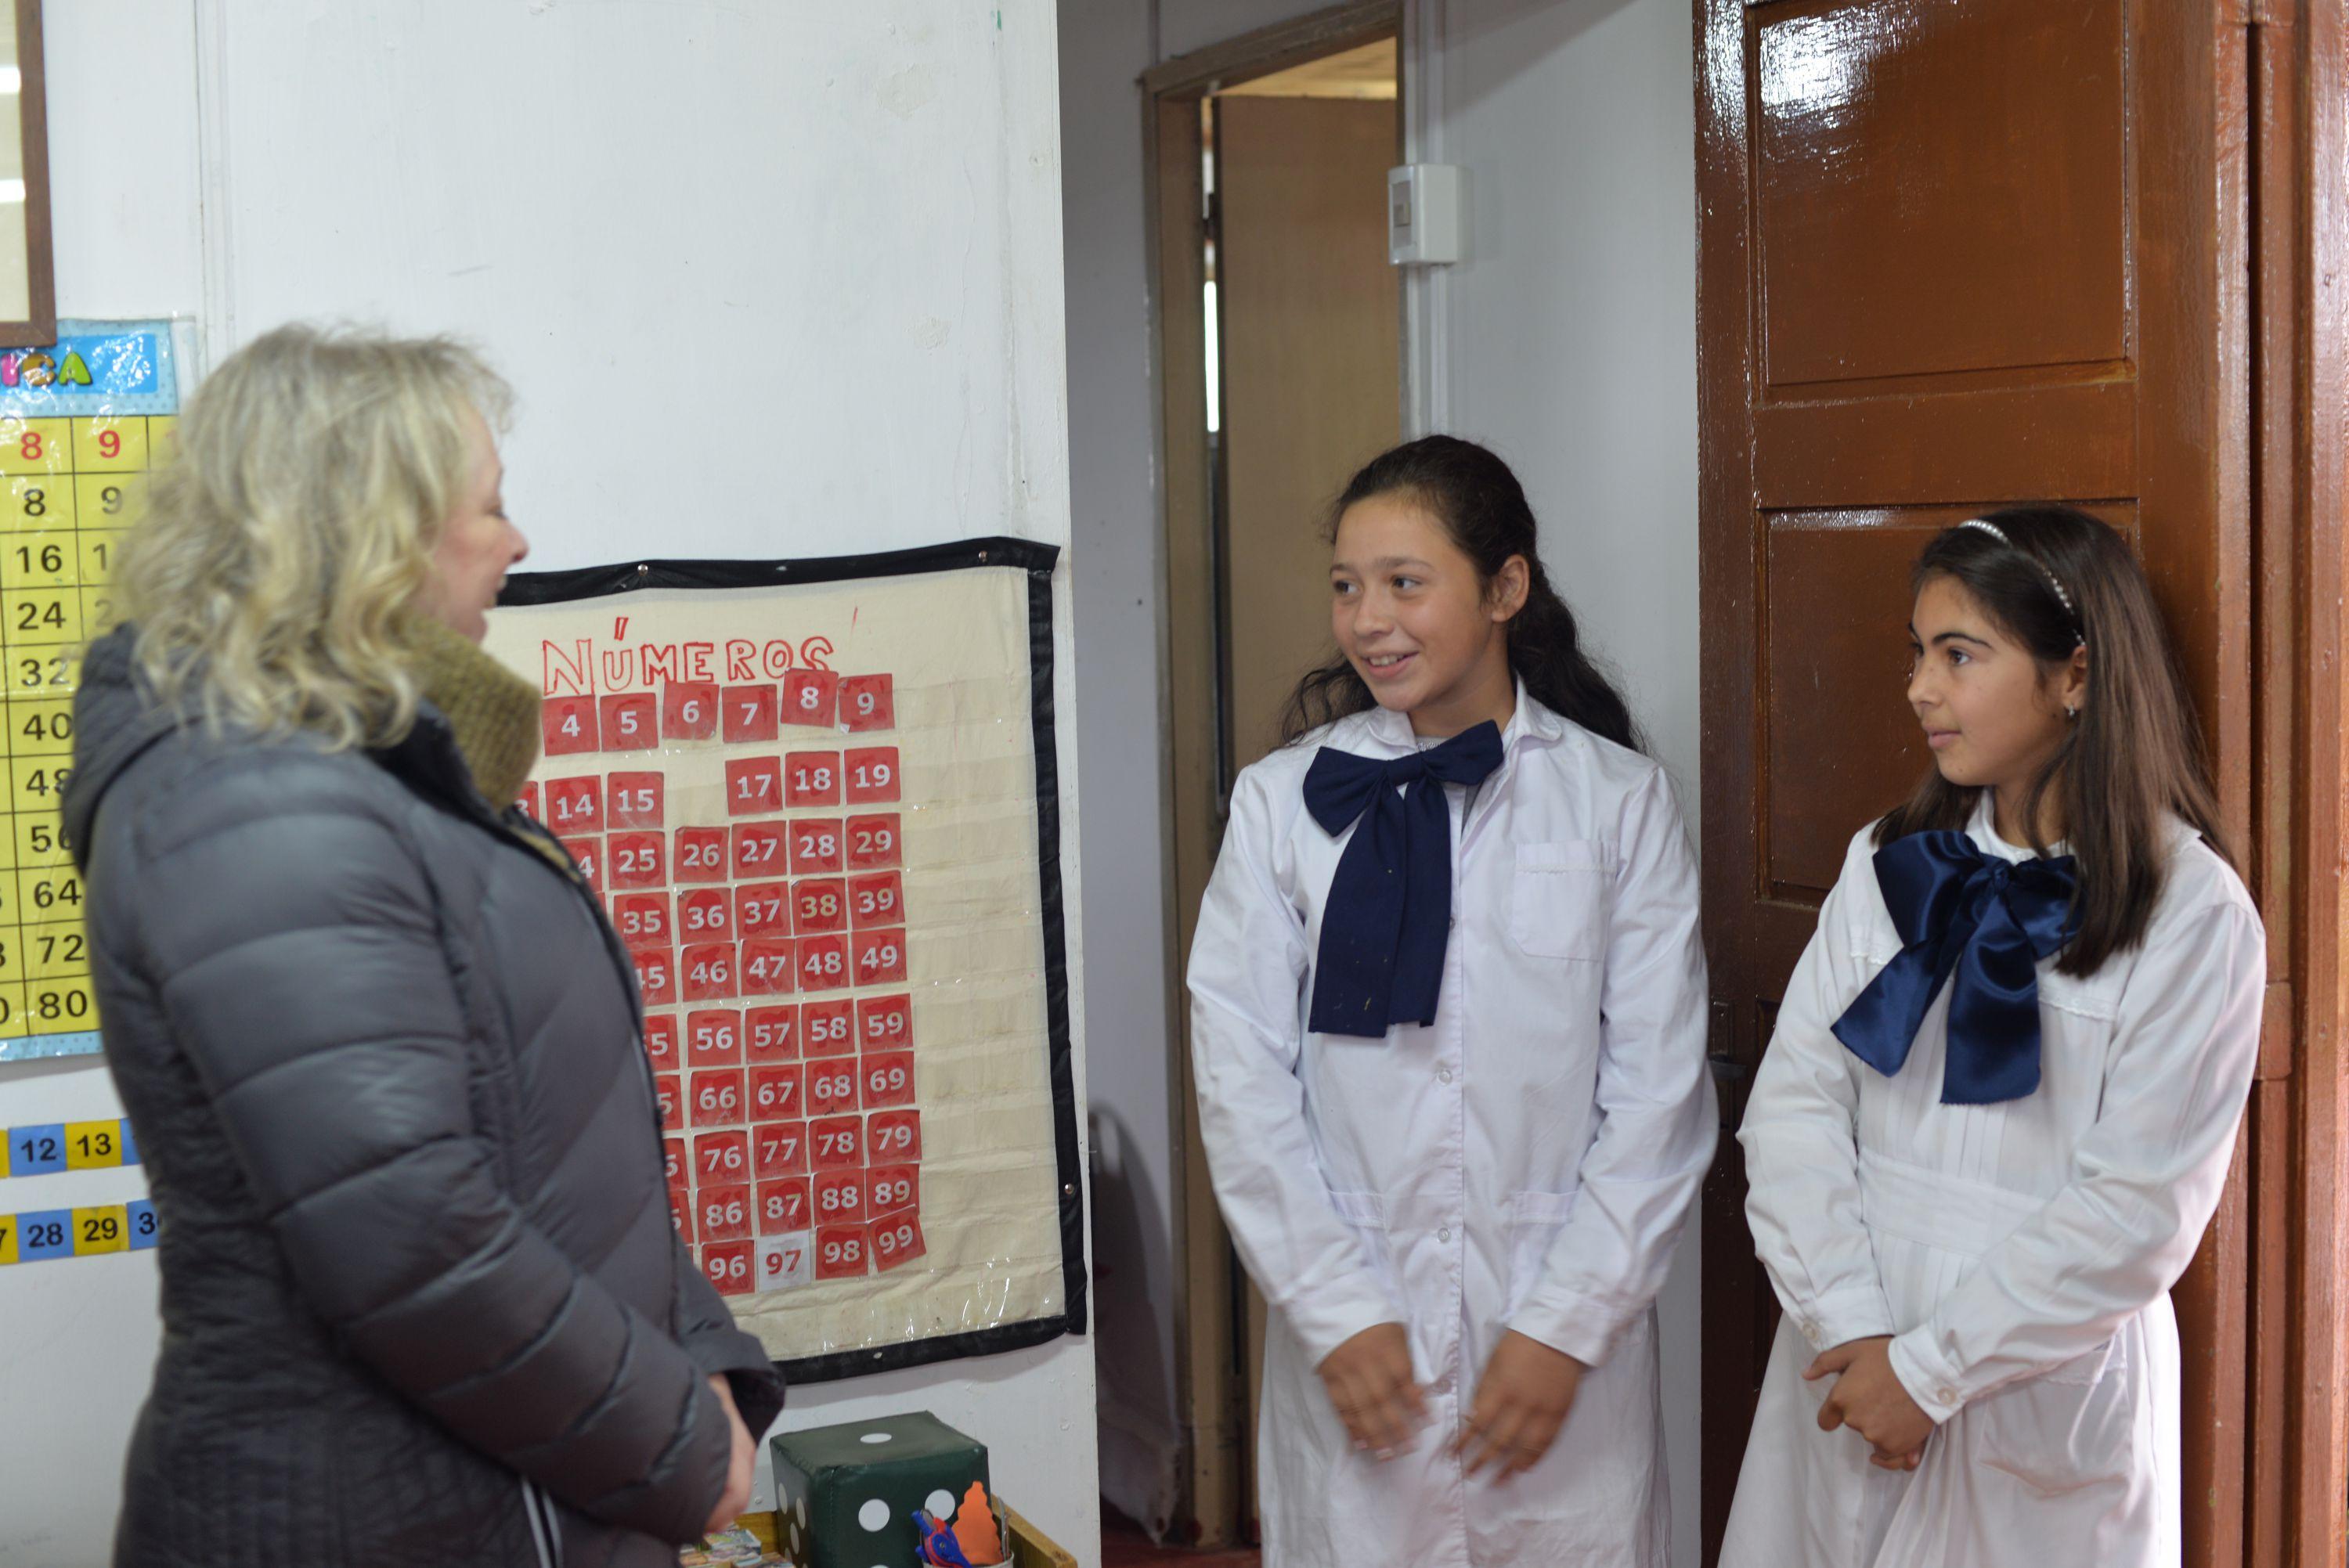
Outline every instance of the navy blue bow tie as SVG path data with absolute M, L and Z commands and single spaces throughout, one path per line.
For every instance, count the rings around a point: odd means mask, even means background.
M 1314 1032 L 1381 1038 L 1393 1023 L 1433 1023 L 1451 925 L 1450 820 L 1441 783 L 1479 784 L 1500 765 L 1504 753 L 1497 726 L 1488 720 L 1433 748 L 1387 761 L 1322 748 L 1304 780 L 1305 803 L 1315 820 L 1334 838 L 1360 820 L 1361 825 L 1340 855 L 1324 909 L 1309 1023 Z
M 1876 851 L 1873 863 L 1881 892 L 1905 947 L 1868 985 L 1832 1027 L 1837 1037 L 1865 1062 L 1889 1077 L 1900 1071 L 1935 994 L 1953 975 L 1941 1102 L 1947 1104 L 1990 1104 L 2023 1098 L 2036 1090 L 2041 1078 L 2041 1036 L 2036 965 L 2077 934 L 2075 862 L 2070 856 L 2011 862 L 1984 852 L 1961 832 L 1935 830 L 1910 834 Z

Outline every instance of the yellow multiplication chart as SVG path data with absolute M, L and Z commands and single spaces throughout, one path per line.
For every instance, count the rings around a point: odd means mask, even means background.
M 62 323 L 57 344 L 41 349 L 0 351 L 0 690 L 5 690 L 5 830 L 0 833 L 0 1057 L 61 1055 L 98 1048 L 84 924 L 84 891 L 61 832 L 60 804 L 74 757 L 73 706 L 81 647 L 113 624 L 109 586 L 122 535 L 138 515 L 150 470 L 170 453 L 177 422 L 169 324 Z

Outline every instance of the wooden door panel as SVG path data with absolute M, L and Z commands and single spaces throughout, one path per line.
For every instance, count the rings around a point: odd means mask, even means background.
M 1764 556 L 1762 660 L 1764 686 L 1761 872 L 1769 900 L 1816 905 L 1834 882 L 1853 830 L 1898 803 L 1930 756 L 1913 720 L 1897 699 L 1905 674 L 1906 585 L 1916 552 L 1925 538 L 1961 516 L 1945 508 L 1899 513 L 1854 511 L 1780 513 L 1769 518 Z M 1781 915 L 1807 931 L 1811 913 L 1788 910 Z
M 2249 691 L 2242 286 L 2228 271 L 2241 191 L 2240 92 L 2217 5 L 2119 0 L 1698 0 L 1699 268 L 1705 915 L 1724 1128 L 1733 1128 L 1785 985 L 1853 831 L 1903 797 L 1930 760 L 1901 697 L 1909 565 L 1930 531 L 2005 502 L 2045 499 L 2084 504 L 2130 533 L 2155 582 L 2214 743 L 2229 822 L 2239 830 Z M 1727 1142 L 1705 1191 L 1705 1553 L 1713 1561 L 1734 1487 L 1776 1307 L 1745 1233 L 1737 1150 Z M 2242 1244 L 2223 1223 L 2178 1296 L 2190 1349 L 2185 1391 L 2189 1562 L 2230 1562 L 2229 1478 L 2240 1453 L 2240 1398 L 2227 1391 L 2241 1356 Z
M 1969 0 L 1963 5 L 1894 0 L 1822 3 L 1762 5 L 1754 12 L 1755 212 L 1763 277 L 1765 384 L 1776 387 L 1868 377 L 2116 360 L 2125 353 L 2127 294 L 2123 23 L 2121 0 Z

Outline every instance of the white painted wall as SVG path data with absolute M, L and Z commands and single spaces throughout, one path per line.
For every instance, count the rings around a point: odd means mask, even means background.
M 1413 0 L 1403 46 L 1413 95 L 1434 114 L 1417 133 L 1434 159 L 1468 167 L 1472 257 L 1414 290 L 1407 353 L 1423 396 L 1415 418 L 1494 444 L 1516 466 L 1544 523 L 1544 553 L 1595 645 L 1615 665 L 1696 827 L 1698 728 L 1693 116 L 1688 14 L 1682 0 Z M 1164 933 L 1158 901 L 1161 758 L 1134 715 L 1158 711 L 1159 651 L 1140 616 L 1161 594 L 1143 254 L 1138 74 L 1151 64 L 1321 7 L 1283 0 L 1061 0 L 1072 486 L 1080 540 L 1080 615 L 1121 616 L 1122 636 L 1091 639 L 1081 681 L 1088 791 L 1089 974 L 1095 1110 L 1116 1122 L 1122 1168 L 1168 1212 Z M 1697 1551 L 1699 1285 L 1693 1227 L 1662 1301 L 1668 1443 L 1675 1487 L 1675 1561 L 1693 1564 Z M 1148 1454 L 1123 1405 L 1151 1387 L 1121 1360 L 1152 1358 L 1144 1330 L 1165 1336 L 1154 1355 L 1171 1361 L 1171 1326 L 1103 1315 L 1103 1484 L 1112 1502 L 1147 1519 Z M 1154 1280 L 1160 1254 L 1146 1228 L 1133 1237 L 1097 1236 L 1106 1274 L 1137 1266 Z
M 507 492 L 543 567 L 635 555 L 816 555 L 1000 532 L 1069 542 L 1055 17 L 1045 0 L 973 7 L 895 0 L 829 7 L 553 0 L 122 0 L 48 9 L 50 96 L 60 311 L 87 317 L 200 312 L 212 356 L 289 317 L 342 316 L 474 336 L 521 390 Z M 0 1568 L 75 1568 L 109 1560 L 121 1449 L 155 1351 L 154 1269 L 143 1254 L 0 1271 Z M 988 1442 L 1004 1494 L 1087 1563 L 1098 1560 L 1091 1341 L 1065 1340 L 1016 1355 L 799 1391 L 784 1421 L 797 1427 L 922 1406 Z M 1079 654 L 1066 562 L 1055 586 L 1063 801 L 1081 1097 L 1084 1039 Z M 103 1070 L 86 1064 L 0 1069 L 0 1125 L 117 1113 Z M 140 1191 L 137 1171 L 48 1178 L 20 1207 L 121 1200 Z

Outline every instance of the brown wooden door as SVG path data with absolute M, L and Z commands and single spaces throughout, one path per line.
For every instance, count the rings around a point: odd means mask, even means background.
M 1733 1130 L 1785 983 L 1855 829 L 1898 801 L 1928 762 L 1902 699 L 1909 562 L 1931 531 L 1999 503 L 2047 498 L 2085 504 L 2132 533 L 2160 592 L 2218 757 L 2226 821 L 2240 843 L 2249 824 L 2251 626 L 2247 480 L 2242 32 L 2216 0 L 1698 0 L 1704 912 L 1724 1131 Z M 2240 1561 L 2244 1266 L 2230 1207 L 2178 1296 L 2186 1344 L 2188 1562 Z M 1705 1562 L 1715 1561 L 1776 1313 L 1744 1222 L 1737 1148 L 1727 1137 L 1703 1197 Z

